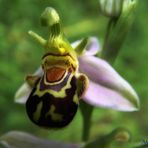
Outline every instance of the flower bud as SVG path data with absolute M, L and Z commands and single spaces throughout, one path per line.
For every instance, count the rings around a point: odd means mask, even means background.
M 105 16 L 118 18 L 120 15 L 122 11 L 123 0 L 99 0 L 100 7 L 101 11 Z
M 49 27 L 57 23 L 59 23 L 60 19 L 58 14 L 55 9 L 51 7 L 47 7 L 42 14 L 40 19 L 41 23 L 41 25 L 45 26 L 49 26 Z

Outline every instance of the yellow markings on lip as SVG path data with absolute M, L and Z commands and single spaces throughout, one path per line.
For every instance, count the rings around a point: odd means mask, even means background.
M 72 78 L 72 76 L 71 74 L 67 82 L 67 84 L 59 91 L 61 92 L 55 91 L 50 89 L 40 90 L 40 83 L 41 79 L 37 85 L 37 87 L 35 93 L 32 95 L 36 95 L 40 97 L 44 95 L 46 93 L 48 93 L 54 96 L 54 97 L 61 98 L 61 99 L 65 97 L 66 95 L 66 94 L 65 90 L 71 88 L 71 86 L 70 82 Z
M 41 101 L 38 105 L 37 103 L 37 108 L 35 112 L 33 113 L 33 117 L 34 121 L 38 122 L 39 118 L 40 118 L 41 110 L 43 106 L 43 102 Z
M 46 56 L 42 59 L 42 66 L 43 64 L 46 69 L 47 67 L 53 65 L 51 66 L 59 65 L 63 66 L 67 68 L 71 66 L 72 64 L 74 68 L 75 66 L 76 71 L 78 68 L 78 60 L 74 57 L 73 57 L 70 55 L 54 55 L 50 54 Z M 61 50 L 63 50 L 62 48 Z
M 74 61 L 70 55 L 48 55 L 42 59 L 42 64 L 44 64 L 45 62 L 45 64 L 50 66 L 51 65 L 55 65 L 60 63 L 60 65 L 64 65 L 62 64 L 66 65 L 70 65 L 72 63 L 76 63 L 76 61 Z
M 58 121 L 62 121 L 63 116 L 60 114 L 54 112 L 56 108 L 54 105 L 51 105 L 50 110 L 46 113 L 45 117 L 47 118 L 50 114 L 52 120 L 58 122 Z
M 73 98 L 73 102 L 77 104 L 79 104 L 79 102 L 77 94 L 75 94 Z

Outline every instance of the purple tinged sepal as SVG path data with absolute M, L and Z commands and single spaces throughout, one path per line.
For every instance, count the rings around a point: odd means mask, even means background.
M 79 58 L 80 70 L 80 72 L 84 73 L 88 76 L 89 80 L 90 80 L 88 89 L 83 97 L 83 100 L 90 104 L 95 106 L 109 108 L 122 111 L 135 111 L 139 109 L 139 99 L 135 91 L 128 82 L 121 77 L 111 66 L 111 65 L 104 60 L 93 56 L 83 56 Z
M 32 87 L 26 82 L 22 84 L 15 94 L 15 98 L 14 96 L 15 99 L 14 100 L 16 103 L 25 104 L 32 90 Z M 40 66 L 34 74 L 35 75 L 39 77 L 40 77 L 43 75 L 43 71 Z
M 15 101 L 16 103 L 25 104 L 30 94 L 32 89 L 28 84 L 26 81 L 17 91 L 15 95 Z

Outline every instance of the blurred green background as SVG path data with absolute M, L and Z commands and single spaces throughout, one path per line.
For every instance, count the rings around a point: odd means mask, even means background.
M 48 137 L 49 139 L 53 139 L 65 141 L 81 141 L 82 121 L 80 110 L 78 113 L 73 122 L 67 127 L 61 130 L 45 130 L 37 127 L 31 123 L 26 114 L 24 105 L 14 104 L 14 95 L 19 86 L 24 82 L 24 78 L 27 73 L 33 73 L 40 63 L 43 52 L 40 46 L 36 43 L 28 36 L 27 31 L 31 29 L 45 37 L 47 36 L 45 28 L 40 27 L 39 17 L 45 7 L 50 6 L 54 7 L 59 12 L 65 32 L 71 42 L 78 39 L 88 36 L 97 36 L 102 43 L 104 37 L 107 23 L 107 18 L 101 15 L 98 4 L 98 0 L 47 0 L 0 0 L 0 135 L 13 130 L 19 130 L 33 133 L 42 137 Z M 95 109 L 93 115 L 91 133 L 91 137 L 95 137 L 109 132 L 118 127 L 124 127 L 130 130 L 132 135 L 133 141 L 140 141 L 147 138 L 148 140 L 148 124 L 147 109 L 148 103 L 147 99 L 148 85 L 148 21 L 148 15 L 147 11 L 148 1 L 146 0 L 139 1 L 136 13 L 136 18 L 116 61 L 114 65 L 115 69 L 126 79 L 131 83 L 139 95 L 141 104 L 141 108 L 139 112 L 119 112 L 107 109 L 99 108 Z

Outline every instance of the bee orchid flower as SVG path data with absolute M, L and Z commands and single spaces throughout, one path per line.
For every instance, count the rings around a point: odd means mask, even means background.
M 110 108 L 115 110 L 124 111 L 135 111 L 139 109 L 139 100 L 138 96 L 135 91 L 129 83 L 119 75 L 113 67 L 106 61 L 96 56 L 96 54 L 101 53 L 101 49 L 100 44 L 97 38 L 93 37 L 90 37 L 85 47 L 83 54 L 82 54 L 78 57 L 79 65 L 79 71 L 87 75 L 87 76 L 89 80 L 88 88 L 80 99 L 91 105 L 98 107 Z M 30 86 L 26 81 L 19 89 L 16 93 L 15 96 L 15 102 L 18 103 L 25 104 L 32 90 Z M 35 72 L 35 75 L 37 75 L 41 77 L 43 75 L 43 71 L 40 66 L 40 68 Z M 74 49 L 81 41 L 77 41 L 71 44 Z
M 108 62 L 96 56 L 101 54 L 101 50 L 100 45 L 97 39 L 93 37 L 87 38 L 82 39 L 81 41 L 77 41 L 71 45 L 66 38 L 61 28 L 59 15 L 54 8 L 48 7 L 44 11 L 41 16 L 41 24 L 46 27 L 48 27 L 49 33 L 49 38 L 45 39 L 33 31 L 29 31 L 29 35 L 32 37 L 44 48 L 45 52 L 42 57 L 41 64 L 40 68 L 32 75 L 27 75 L 25 84 L 23 84 L 16 94 L 15 99 L 16 102 L 25 103 L 26 107 L 26 111 L 28 116 L 32 122 L 41 127 L 48 128 L 60 128 L 64 127 L 70 123 L 74 117 L 77 111 L 81 99 L 86 102 L 94 106 L 103 107 L 109 108 L 122 111 L 136 111 L 139 107 L 139 100 L 137 95 L 133 88 L 129 85 L 127 81 L 122 78 L 111 66 Z

